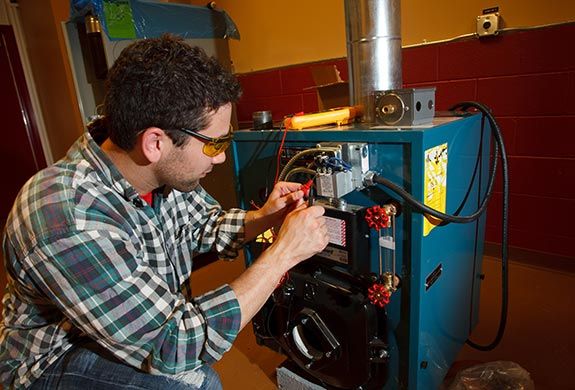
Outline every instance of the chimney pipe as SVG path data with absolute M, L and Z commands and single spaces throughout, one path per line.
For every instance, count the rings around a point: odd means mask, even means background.
M 344 0 L 345 6 L 348 63 L 350 78 L 350 96 L 352 105 L 358 105 L 363 107 L 363 113 L 362 122 L 371 123 L 376 122 L 374 92 L 402 88 L 400 0 Z

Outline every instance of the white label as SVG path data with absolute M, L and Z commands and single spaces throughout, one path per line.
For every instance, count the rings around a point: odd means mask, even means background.
M 330 197 L 334 197 L 334 188 L 332 179 L 331 175 L 321 175 L 318 177 L 319 181 L 320 181 L 319 186 L 321 189 L 321 196 Z
M 331 217 L 324 217 L 325 219 L 328 232 L 329 240 L 330 243 L 344 247 L 346 246 L 346 221 L 344 220 Z

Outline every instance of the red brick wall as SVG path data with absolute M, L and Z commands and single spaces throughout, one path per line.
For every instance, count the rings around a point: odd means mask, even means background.
M 510 242 L 512 246 L 534 251 L 575 258 L 575 184 L 575 51 L 572 44 L 575 40 L 575 23 L 558 26 L 518 32 L 510 32 L 485 40 L 470 40 L 403 49 L 403 81 L 407 87 L 437 86 L 437 110 L 445 110 L 451 105 L 464 100 L 475 100 L 491 107 L 503 131 L 510 164 Z M 299 111 L 312 112 L 318 110 L 315 92 L 303 89 L 314 85 L 309 69 L 316 63 L 238 75 L 245 93 L 238 106 L 238 121 L 249 128 L 252 111 L 271 109 L 275 120 Z M 501 186 L 497 185 L 488 212 L 487 241 L 500 243 L 501 215 Z M 323 62 L 337 65 L 344 80 L 348 79 L 346 58 Z
M 285 116 L 300 112 L 314 112 L 318 110 L 316 91 L 307 89 L 315 85 L 309 68 L 321 64 L 332 64 L 337 66 L 343 80 L 348 80 L 347 60 L 343 58 L 315 63 L 309 63 L 282 68 L 237 75 L 243 89 L 243 96 L 237 107 L 238 120 L 241 128 L 251 127 L 253 111 L 271 110 L 274 121 L 279 121 Z

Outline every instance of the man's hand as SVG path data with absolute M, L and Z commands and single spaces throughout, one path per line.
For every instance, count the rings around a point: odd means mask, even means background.
M 276 223 L 281 223 L 287 214 L 305 202 L 303 199 L 304 195 L 303 191 L 299 191 L 303 184 L 291 182 L 278 182 L 274 187 L 266 202 L 263 207 L 259 210 L 262 217 L 270 217 Z
M 288 214 L 282 226 L 274 243 L 275 249 L 278 249 L 291 264 L 286 265 L 290 268 L 302 261 L 322 251 L 329 244 L 329 239 L 325 219 L 323 215 L 325 211 L 323 207 L 319 206 L 315 206 L 307 207 L 304 203 L 296 209 Z
M 274 187 L 265 204 L 258 210 L 249 212 L 246 218 L 246 238 L 248 241 L 254 238 L 259 234 L 274 226 L 280 226 L 284 219 L 289 212 L 304 204 L 304 193 L 300 189 L 303 184 L 291 182 L 278 182 Z

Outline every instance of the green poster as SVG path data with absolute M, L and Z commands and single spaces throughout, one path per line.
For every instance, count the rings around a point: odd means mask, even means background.
M 110 38 L 120 38 L 129 39 L 136 38 L 136 33 L 133 18 L 131 5 L 129 0 L 104 0 L 103 5 L 104 13 L 106 20 L 107 27 Z

